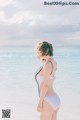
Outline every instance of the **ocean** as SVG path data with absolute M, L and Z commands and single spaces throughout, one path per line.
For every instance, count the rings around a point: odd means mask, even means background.
M 35 74 L 37 70 L 41 67 L 42 63 L 37 59 L 36 54 L 33 47 L 0 47 L 0 120 L 4 120 L 6 119 L 1 117 L 6 115 L 4 114 L 7 114 L 2 111 L 5 110 L 10 110 L 10 118 L 7 118 L 7 120 L 9 119 L 16 120 L 40 120 L 39 116 L 40 114 L 41 113 L 37 112 L 37 106 L 39 98 L 38 95 L 37 85 L 35 79 Z M 55 47 L 54 52 L 54 56 L 53 56 L 57 63 L 56 79 L 53 86 L 55 90 L 58 94 L 61 100 L 61 106 L 58 113 L 58 120 L 80 120 L 80 48 L 70 48 Z

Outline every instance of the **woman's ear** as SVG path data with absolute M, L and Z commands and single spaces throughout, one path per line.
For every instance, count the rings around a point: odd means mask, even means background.
M 43 58 L 42 61 L 46 61 L 47 60 Z

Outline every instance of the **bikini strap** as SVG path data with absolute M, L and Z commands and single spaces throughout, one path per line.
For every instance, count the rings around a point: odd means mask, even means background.
M 43 67 L 42 65 L 37 73 L 36 72 L 35 79 L 38 86 L 38 90 L 39 96 L 40 98 L 40 90 L 38 82 L 36 76 L 37 78 L 37 76 L 42 69 Z
M 44 67 L 42 66 L 41 66 L 35 76 L 35 80 L 36 78 L 36 77 L 42 69 Z
M 51 61 L 49 61 L 52 65 L 52 70 L 50 74 L 51 75 L 53 71 L 53 65 Z

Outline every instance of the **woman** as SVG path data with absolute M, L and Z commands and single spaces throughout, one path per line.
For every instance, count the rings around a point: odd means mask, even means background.
M 42 41 L 38 43 L 37 44 L 35 47 L 35 48 L 37 55 L 38 59 L 43 63 L 43 65 L 40 69 L 35 76 L 36 81 L 38 85 L 39 97 L 39 102 L 37 107 L 37 111 L 40 112 L 40 120 L 57 120 L 57 113 L 60 107 L 61 101 L 60 103 L 60 99 L 56 92 L 55 92 L 53 88 L 53 84 L 55 77 L 55 73 L 57 69 L 57 64 L 53 57 L 53 49 L 52 44 L 46 41 Z

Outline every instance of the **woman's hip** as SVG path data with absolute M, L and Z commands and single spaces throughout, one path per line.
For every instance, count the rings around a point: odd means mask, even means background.
M 44 102 L 45 100 L 54 110 L 55 108 L 55 110 L 60 108 L 61 102 L 60 97 L 56 94 L 51 96 L 47 96 L 44 98 Z

